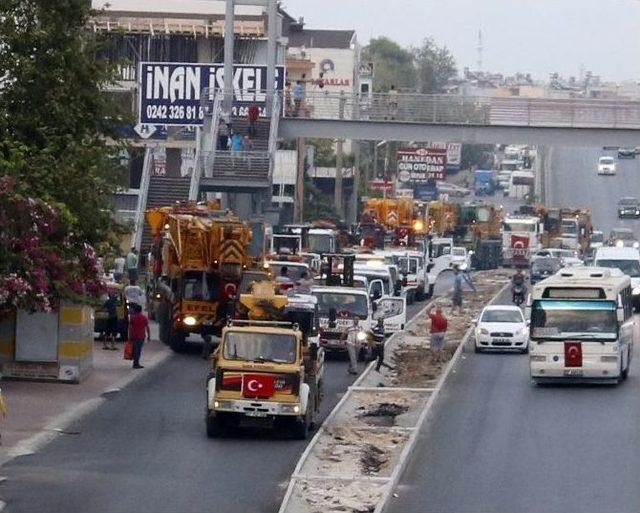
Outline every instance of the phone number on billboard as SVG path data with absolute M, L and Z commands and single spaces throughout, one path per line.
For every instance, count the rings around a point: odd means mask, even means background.
M 174 106 L 158 105 L 149 105 L 146 109 L 146 116 L 148 120 L 157 119 L 171 119 L 182 120 L 184 119 L 189 120 L 202 119 L 204 115 L 203 108 L 201 107 L 172 105 Z

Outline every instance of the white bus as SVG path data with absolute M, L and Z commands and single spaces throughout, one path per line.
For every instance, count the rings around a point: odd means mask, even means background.
M 598 382 L 619 382 L 625 379 L 629 371 L 634 339 L 631 284 L 630 278 L 617 269 L 592 267 L 565 269 L 534 286 L 528 302 L 527 312 L 530 317 L 530 366 L 531 378 L 536 382 L 564 380 Z

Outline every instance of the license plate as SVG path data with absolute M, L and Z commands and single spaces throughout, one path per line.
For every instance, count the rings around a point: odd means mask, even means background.
M 263 418 L 267 417 L 267 413 L 266 412 L 250 411 L 245 413 L 246 416 L 250 417 Z
M 492 340 L 494 341 L 492 342 L 497 343 L 511 343 L 511 341 L 510 339 L 502 338 L 496 338 Z
M 564 374 L 565 376 L 574 377 L 579 377 L 583 376 L 583 370 L 581 369 L 566 369 L 564 370 Z

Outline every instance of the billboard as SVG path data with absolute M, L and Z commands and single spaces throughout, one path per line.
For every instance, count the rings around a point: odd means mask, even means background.
M 447 152 L 446 148 L 405 148 L 397 151 L 397 176 L 399 180 L 403 182 L 424 183 L 435 180 L 443 180 L 447 162 Z
M 462 144 L 455 142 L 448 142 L 444 143 L 440 142 L 433 142 L 425 144 L 427 148 L 441 149 L 446 149 L 447 153 L 447 158 L 446 169 L 449 171 L 456 171 L 460 169 L 461 161 L 461 156 Z
M 217 90 L 224 88 L 224 63 L 207 64 L 150 62 L 141 62 L 139 77 L 139 123 L 150 125 L 198 126 L 203 124 L 204 113 L 201 104 L 201 94 L 204 89 Z M 246 116 L 248 106 L 253 103 L 259 106 L 263 116 L 266 104 L 267 72 L 267 65 L 234 65 L 233 87 L 234 91 L 234 102 L 232 116 Z M 285 70 L 283 66 L 276 66 L 275 75 L 275 90 L 283 91 Z

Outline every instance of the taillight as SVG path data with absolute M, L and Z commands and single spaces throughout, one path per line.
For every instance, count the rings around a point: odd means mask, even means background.
M 582 353 L 582 348 L 580 342 L 565 342 L 564 347 L 564 353 L 565 367 L 582 367 L 583 362 Z
M 325 333 L 325 332 L 324 328 L 319 328 L 318 333 L 319 331 L 319 337 L 322 338 L 324 337 Z

